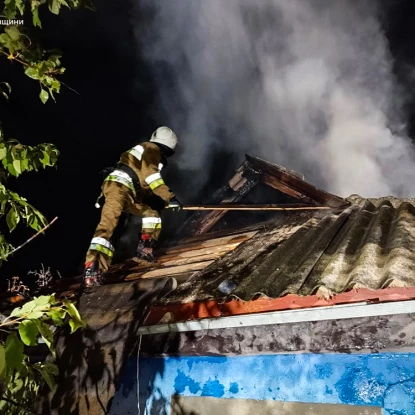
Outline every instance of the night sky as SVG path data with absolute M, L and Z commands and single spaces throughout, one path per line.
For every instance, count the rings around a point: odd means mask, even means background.
M 97 1 L 97 12 L 85 10 L 70 12 L 64 10 L 60 16 L 54 16 L 44 11 L 41 15 L 44 29 L 36 31 L 43 45 L 48 48 L 59 47 L 63 52 L 63 66 L 68 69 L 61 80 L 78 92 L 76 94 L 63 86 L 56 103 L 48 102 L 45 106 L 39 101 L 39 84 L 23 75 L 21 66 L 3 59 L 0 68 L 0 80 L 9 82 L 13 88 L 10 103 L 0 102 L 1 119 L 7 137 L 13 137 L 26 144 L 49 142 L 56 144 L 61 153 L 56 170 L 50 168 L 38 174 L 28 173 L 16 181 L 10 180 L 10 186 L 24 196 L 50 220 L 57 216 L 58 220 L 49 230 L 20 251 L 1 268 L 2 281 L 13 275 L 25 276 L 28 270 L 39 269 L 41 263 L 61 272 L 63 276 L 77 275 L 82 271 L 85 252 L 99 219 L 99 211 L 93 207 L 102 181 L 101 170 L 116 163 L 120 154 L 140 141 L 146 140 L 157 126 L 169 124 L 157 99 L 157 88 L 149 68 L 139 55 L 133 33 L 133 25 L 151 25 L 151 16 L 141 16 L 141 21 L 131 20 L 131 1 Z M 409 88 L 413 82 L 408 75 L 415 69 L 415 27 L 413 23 L 415 12 L 414 1 L 395 1 L 388 3 L 383 24 L 395 62 L 395 74 Z M 210 190 L 223 184 L 224 180 L 217 182 L 222 173 L 213 174 L 218 162 L 214 158 L 204 167 L 212 179 L 208 184 Z M 202 202 L 204 189 L 191 189 L 191 195 L 178 194 L 185 203 Z M 176 165 L 173 158 L 164 178 L 173 189 L 178 178 Z M 33 233 L 24 229 L 12 234 L 10 240 L 17 246 Z M 410 134 L 414 137 L 415 101 L 408 100 L 406 108 L 410 115 Z

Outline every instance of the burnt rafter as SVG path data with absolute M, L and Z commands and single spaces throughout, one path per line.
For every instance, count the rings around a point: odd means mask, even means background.
M 209 202 L 213 204 L 232 203 L 237 202 L 241 199 L 257 185 L 260 180 L 261 173 L 253 167 L 249 161 L 245 161 L 236 172 L 226 185 L 215 192 Z M 209 212 L 198 212 L 191 216 L 181 227 L 178 232 L 179 236 L 199 235 L 208 232 L 226 213 L 226 211 L 213 211 Z
M 246 155 L 246 160 L 252 164 L 253 168 L 261 172 L 261 182 L 291 196 L 300 199 L 304 203 L 312 205 L 318 204 L 334 208 L 342 208 L 351 204 L 342 198 L 322 190 L 306 182 L 303 176 L 295 172 L 253 156 Z
M 350 204 L 344 199 L 324 191 L 306 182 L 303 175 L 272 163 L 267 162 L 257 157 L 246 155 L 246 160 L 240 167 L 226 185 L 217 191 L 207 203 L 213 205 L 232 204 L 240 200 L 260 182 L 294 198 L 298 199 L 303 206 L 323 206 L 333 208 L 343 208 Z M 190 217 L 181 227 L 178 232 L 178 236 L 189 236 L 200 235 L 209 232 L 215 225 L 227 212 L 226 210 L 205 211 L 201 210 Z

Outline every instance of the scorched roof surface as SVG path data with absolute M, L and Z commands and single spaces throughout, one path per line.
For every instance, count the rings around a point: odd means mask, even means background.
M 415 286 L 415 199 L 382 198 L 378 199 L 364 199 L 353 195 L 348 200 L 351 204 L 348 208 L 341 210 L 299 215 L 287 217 L 284 221 L 269 225 L 235 248 L 193 275 L 175 291 L 163 300 L 164 303 L 179 303 L 215 299 L 238 298 L 246 301 L 261 296 L 277 298 L 289 293 L 305 296 L 316 293 L 325 296 L 336 294 L 355 288 L 367 288 L 375 290 L 387 287 Z

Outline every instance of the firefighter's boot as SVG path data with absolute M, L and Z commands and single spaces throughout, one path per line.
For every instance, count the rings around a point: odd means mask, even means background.
M 157 241 L 155 239 L 151 238 L 151 235 L 143 233 L 141 239 L 137 247 L 136 254 L 136 256 L 140 259 L 145 261 L 154 263 L 157 262 L 153 252 L 153 249 Z
M 102 272 L 99 267 L 98 261 L 94 261 L 86 263 L 83 277 L 83 281 L 82 285 L 84 289 L 89 289 L 103 285 L 102 276 Z

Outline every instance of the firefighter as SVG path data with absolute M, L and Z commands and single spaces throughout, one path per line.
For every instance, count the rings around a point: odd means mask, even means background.
M 145 201 L 155 197 L 163 202 L 162 208 L 167 207 L 175 211 L 180 210 L 182 206 L 175 195 L 164 182 L 159 171 L 167 164 L 167 158 L 172 156 L 175 152 L 178 140 L 176 135 L 169 127 L 160 127 L 153 132 L 149 142 L 144 142 L 123 153 L 117 166 L 104 180 L 101 196 L 105 196 L 105 202 L 102 208 L 101 218 L 90 244 L 86 257 L 83 285 L 87 288 L 102 285 L 102 275 L 110 266 L 114 253 L 114 249 L 111 239 L 123 212 L 137 215 L 142 217 L 142 228 L 141 239 L 137 249 L 137 256 L 145 261 L 156 262 L 153 252 L 154 246 L 159 237 L 162 227 L 162 223 L 159 212 L 147 205 Z M 99 207 L 98 200 L 95 207 Z

